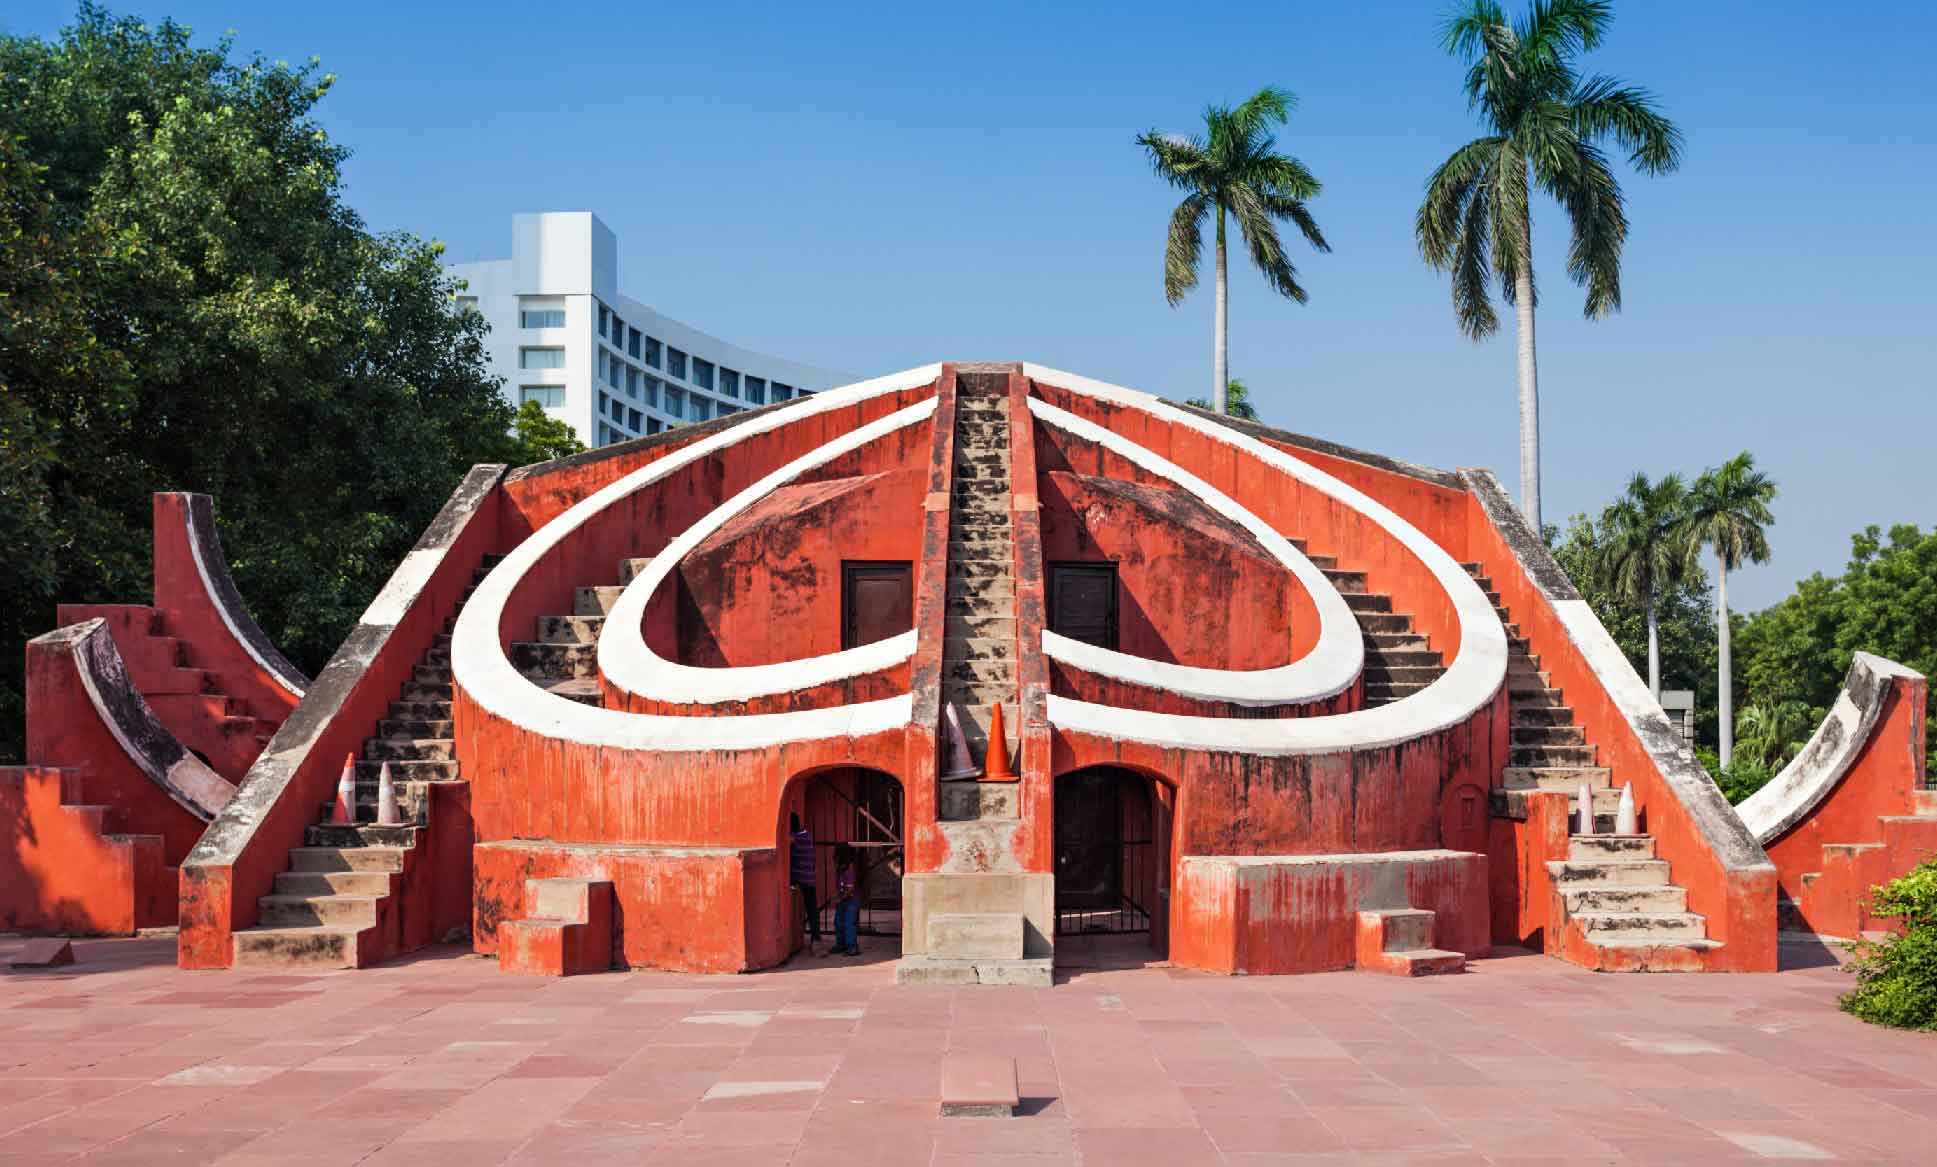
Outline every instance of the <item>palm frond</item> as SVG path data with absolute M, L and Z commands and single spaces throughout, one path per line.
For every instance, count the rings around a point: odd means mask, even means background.
M 1476 186 L 1486 183 L 1489 169 L 1495 163 L 1506 140 L 1499 137 L 1485 137 L 1470 142 L 1458 150 L 1437 168 L 1427 181 L 1426 192 L 1416 215 L 1415 235 L 1423 257 L 1434 268 L 1444 270 L 1452 266 L 1467 203 Z
M 1567 210 L 1572 229 L 1568 266 L 1569 276 L 1587 292 L 1583 315 L 1591 319 L 1619 310 L 1621 301 L 1620 276 L 1621 255 L 1628 229 L 1622 193 L 1604 155 L 1591 144 L 1577 140 L 1573 159 L 1558 181 L 1546 184 Z
M 1647 89 L 1623 85 L 1615 79 L 1597 74 L 1578 84 L 1569 100 L 1576 134 L 1590 141 L 1609 136 L 1629 154 L 1630 163 L 1644 174 L 1659 175 L 1678 169 L 1683 138 L 1678 127 L 1657 109 L 1654 97 Z
M 1528 175 L 1526 159 L 1510 146 L 1489 173 L 1492 183 L 1490 194 L 1492 213 L 1492 265 L 1501 282 L 1504 296 L 1509 303 L 1518 303 L 1517 281 L 1523 269 L 1531 276 L 1531 264 L 1527 249 L 1531 233 Z
M 1297 281 L 1295 268 L 1286 256 L 1270 212 L 1265 202 L 1250 187 L 1238 186 L 1231 191 L 1231 212 L 1245 241 L 1252 260 L 1274 291 L 1298 303 L 1305 303 L 1309 296 Z
M 1135 141 L 1147 152 L 1153 171 L 1159 176 L 1180 189 L 1195 190 L 1202 186 L 1210 163 L 1207 144 L 1200 138 L 1151 130 L 1139 135 Z
M 1179 204 L 1172 215 L 1167 236 L 1164 263 L 1164 288 L 1167 301 L 1175 307 L 1196 285 L 1198 265 L 1202 250 L 1202 223 L 1211 203 L 1204 193 L 1194 193 Z
M 1613 16 L 1612 4 L 1605 0 L 1535 0 L 1518 26 L 1519 38 L 1529 59 L 1563 61 L 1598 46 Z

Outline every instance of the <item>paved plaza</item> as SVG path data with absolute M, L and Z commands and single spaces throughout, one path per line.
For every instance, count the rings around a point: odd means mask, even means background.
M 0 975 L 0 1164 L 575 1164 L 966 1164 L 1729 1163 L 1792 1159 L 1872 1163 L 1937 1162 L 1937 1036 L 1881 1031 L 1839 1014 L 1833 1001 L 1848 979 L 1821 950 L 1785 945 L 1786 972 L 1767 975 L 1595 975 L 1531 953 L 1475 961 L 1465 975 L 1409 980 L 1353 972 L 1276 978 L 1218 977 L 1138 964 L 1134 948 L 1093 949 L 1068 941 L 1054 989 L 895 987 L 889 941 L 871 940 L 863 959 L 804 959 L 767 974 L 716 977 L 639 972 L 552 979 L 503 976 L 493 961 L 448 947 L 370 970 L 313 975 L 178 971 L 172 939 L 78 941 L 72 969 Z M 938 1060 L 948 1052 L 998 1053 L 1017 1059 L 1024 1113 L 1010 1120 L 937 1117 Z M 0 939 L 0 960 L 23 943 Z

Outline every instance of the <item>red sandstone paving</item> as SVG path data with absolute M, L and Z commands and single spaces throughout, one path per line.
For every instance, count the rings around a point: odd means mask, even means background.
M 968 1165 L 1219 1163 L 1237 1165 L 1610 1163 L 1937 1162 L 1937 1037 L 1874 1030 L 1834 1010 L 1845 979 L 1834 967 L 1802 967 L 1772 976 L 1595 976 L 1531 954 L 1476 962 L 1466 976 L 1410 981 L 1353 973 L 1291 978 L 1221 978 L 1137 964 L 1098 948 L 1055 989 L 896 987 L 883 950 L 857 962 L 817 959 L 746 978 L 624 972 L 559 981 L 500 976 L 493 962 L 448 949 L 356 974 L 183 973 L 172 966 L 172 940 L 78 941 L 75 967 L 0 977 L 0 1163 L 299 1165 L 571 1164 Z M 937 1118 L 938 1060 L 949 1051 L 1015 1057 L 1025 1113 L 1011 1121 Z

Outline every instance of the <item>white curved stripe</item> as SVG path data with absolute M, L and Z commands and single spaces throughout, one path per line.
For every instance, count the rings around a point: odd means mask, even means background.
M 1176 483 L 1222 517 L 1242 527 L 1300 582 L 1318 610 L 1318 642 L 1308 654 L 1286 665 L 1261 670 L 1232 670 L 1176 665 L 1091 645 L 1045 630 L 1041 638 L 1046 656 L 1097 674 L 1198 699 L 1254 707 L 1315 702 L 1347 690 L 1364 667 L 1364 643 L 1356 617 L 1330 580 L 1292 543 L 1230 497 L 1161 456 L 1083 418 L 1031 396 L 1027 403 L 1033 416 L 1055 428 L 1105 448 L 1151 474 Z
M 1317 468 L 1235 430 L 1191 415 L 1154 396 L 1025 362 L 1024 375 L 1045 384 L 1147 413 L 1239 450 L 1351 508 L 1384 529 L 1422 563 L 1451 600 L 1460 631 L 1460 650 L 1445 672 L 1422 691 L 1387 705 L 1320 717 L 1261 720 L 1204 717 L 1125 710 L 1049 695 L 1046 716 L 1059 728 L 1166 747 L 1268 755 L 1323 753 L 1395 745 L 1459 725 L 1494 698 L 1506 676 L 1507 648 L 1504 627 L 1484 593 L 1447 552 L 1380 502 Z
M 755 666 L 695 667 L 668 660 L 657 654 L 643 638 L 643 622 L 649 599 L 685 557 L 733 518 L 798 476 L 903 429 L 931 419 L 939 402 L 931 397 L 841 436 L 778 469 L 741 491 L 674 538 L 626 588 L 607 614 L 597 646 L 599 672 L 624 692 L 652 699 L 694 705 L 720 704 L 794 692 L 888 668 L 913 657 L 918 635 L 913 628 L 888 639 L 807 658 Z
M 771 714 L 701 717 L 642 714 L 585 705 L 540 689 L 518 672 L 507 657 L 498 633 L 504 609 L 522 577 L 566 538 L 611 505 L 689 465 L 758 434 L 894 392 L 922 387 L 937 380 L 941 366 L 935 364 L 833 389 L 753 417 L 644 466 L 583 499 L 524 540 L 484 577 L 461 613 L 453 633 L 452 666 L 456 682 L 485 710 L 527 731 L 599 747 L 677 751 L 754 748 L 786 742 L 871 734 L 907 725 L 913 711 L 912 694 L 845 706 Z
M 1864 652 L 1855 652 L 1844 684 L 1829 712 L 1802 750 L 1768 783 L 1734 808 L 1746 826 L 1764 846 L 1772 843 L 1813 812 L 1837 788 L 1869 744 L 1882 713 L 1890 687 L 1896 680 L 1923 680 L 1922 674 L 1885 658 Z

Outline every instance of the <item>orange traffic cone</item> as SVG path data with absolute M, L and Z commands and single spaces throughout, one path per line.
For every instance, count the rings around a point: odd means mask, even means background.
M 1014 781 L 1017 777 L 1010 764 L 1003 718 L 1003 706 L 997 702 L 992 708 L 991 722 L 989 727 L 983 781 Z

